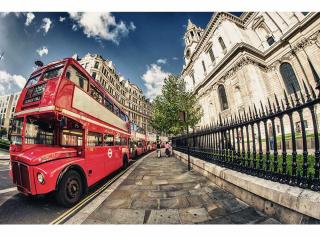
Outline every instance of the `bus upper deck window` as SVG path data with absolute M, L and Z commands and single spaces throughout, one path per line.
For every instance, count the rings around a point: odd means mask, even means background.
M 27 85 L 26 83 L 26 88 L 33 86 L 33 85 L 37 84 L 40 78 L 41 74 L 37 74 L 39 75 L 34 76 L 28 80 Z
M 80 72 L 73 66 L 69 66 L 66 72 L 66 78 L 70 80 L 75 84 L 82 89 L 87 92 L 88 90 L 88 79 Z
M 63 70 L 63 67 L 65 66 L 61 65 L 54 68 L 51 68 L 47 71 L 44 73 L 43 78 L 44 81 L 57 77 L 59 77 L 61 74 Z

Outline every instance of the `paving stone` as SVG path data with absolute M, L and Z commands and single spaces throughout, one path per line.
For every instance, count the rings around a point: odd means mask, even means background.
M 161 198 L 166 198 L 167 195 L 166 192 L 162 191 L 149 191 L 146 193 L 147 197 L 152 198 L 158 198 L 156 199 Z
M 176 197 L 164 199 L 160 199 L 160 209 L 177 209 L 186 208 L 190 206 L 188 201 L 186 197 L 183 197 L 179 196 L 181 197 Z
M 166 185 L 162 185 L 160 186 L 160 190 L 176 191 L 181 190 L 182 190 L 182 185 L 180 184 L 173 184 L 175 185 L 171 184 L 164 184 Z
M 263 221 L 259 222 L 259 224 L 282 224 L 280 222 L 272 218 L 269 218 Z
M 101 204 L 106 208 L 129 208 L 131 204 L 131 200 L 130 198 L 128 199 L 124 198 L 126 199 L 110 199 L 110 201 L 107 197 L 107 200 L 103 203 Z
M 193 195 L 195 196 L 187 196 L 187 199 L 191 207 L 202 207 L 204 206 L 203 202 L 199 196 Z
M 146 200 L 133 200 L 130 208 L 135 209 L 158 209 L 158 200 L 156 199 L 148 199 L 150 200 L 144 199 Z
M 179 212 L 180 219 L 182 224 L 187 224 L 204 222 L 210 220 L 211 218 L 205 208 L 188 208 L 184 209 L 180 209 Z
M 190 195 L 189 194 L 187 190 L 179 190 L 177 191 L 169 191 L 167 192 L 167 196 L 168 198 L 173 197 L 185 195 L 184 196 Z
M 159 185 L 168 184 L 168 181 L 166 180 L 153 180 L 152 183 L 154 185 Z
M 231 199 L 221 200 L 217 202 L 222 205 L 222 207 L 226 209 L 228 212 L 232 213 L 237 212 L 244 209 L 248 207 L 248 205 L 239 200 L 234 198 L 235 199 Z
M 265 216 L 260 213 L 259 213 L 254 209 L 251 207 L 244 209 L 229 216 L 232 222 L 236 224 L 252 224 L 258 221 L 260 221 L 266 218 Z
M 143 224 L 145 210 L 141 210 L 123 209 L 109 209 L 109 211 L 107 212 L 105 212 L 105 223 L 108 224 Z
M 105 224 L 105 222 L 104 222 L 92 217 L 91 217 L 87 219 L 82 223 L 85 224 Z
M 179 224 L 181 223 L 178 210 L 171 209 L 168 209 L 164 210 L 152 210 L 148 219 L 147 224 Z

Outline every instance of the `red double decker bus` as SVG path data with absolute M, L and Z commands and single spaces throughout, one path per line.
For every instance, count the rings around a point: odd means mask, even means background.
M 128 143 L 130 136 L 130 130 L 129 119 L 125 114 L 114 102 L 101 85 L 90 76 L 77 61 L 71 58 L 67 58 L 41 67 L 33 72 L 22 91 L 17 103 L 15 116 L 12 122 L 10 138 L 12 143 L 10 147 L 11 168 L 10 172 L 19 191 L 27 195 L 38 195 L 54 192 L 59 203 L 68 207 L 77 203 L 90 186 L 120 168 L 127 168 L 130 158 Z
M 144 130 L 140 127 L 135 125 L 132 125 L 131 129 L 130 144 L 130 153 L 132 153 L 132 157 L 135 158 L 136 158 L 147 152 L 147 137 Z

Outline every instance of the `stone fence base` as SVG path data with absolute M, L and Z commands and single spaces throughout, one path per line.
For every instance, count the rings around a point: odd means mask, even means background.
M 268 215 L 278 220 L 283 223 L 294 224 L 302 224 L 306 223 L 313 224 L 320 224 L 320 193 L 271 181 L 248 175 L 213 164 L 204 161 L 194 157 L 190 156 L 191 168 L 196 171 L 205 176 L 212 181 L 218 186 L 227 191 L 233 194 L 238 198 Z M 187 164 L 187 155 L 178 151 L 174 150 L 174 156 Z

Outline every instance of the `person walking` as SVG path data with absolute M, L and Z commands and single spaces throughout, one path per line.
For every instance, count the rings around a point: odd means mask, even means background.
M 161 156 L 161 146 L 159 140 L 157 143 L 157 157 L 160 158 Z
M 166 141 L 165 148 L 165 153 L 167 157 L 170 157 L 171 153 L 171 145 L 167 142 Z

